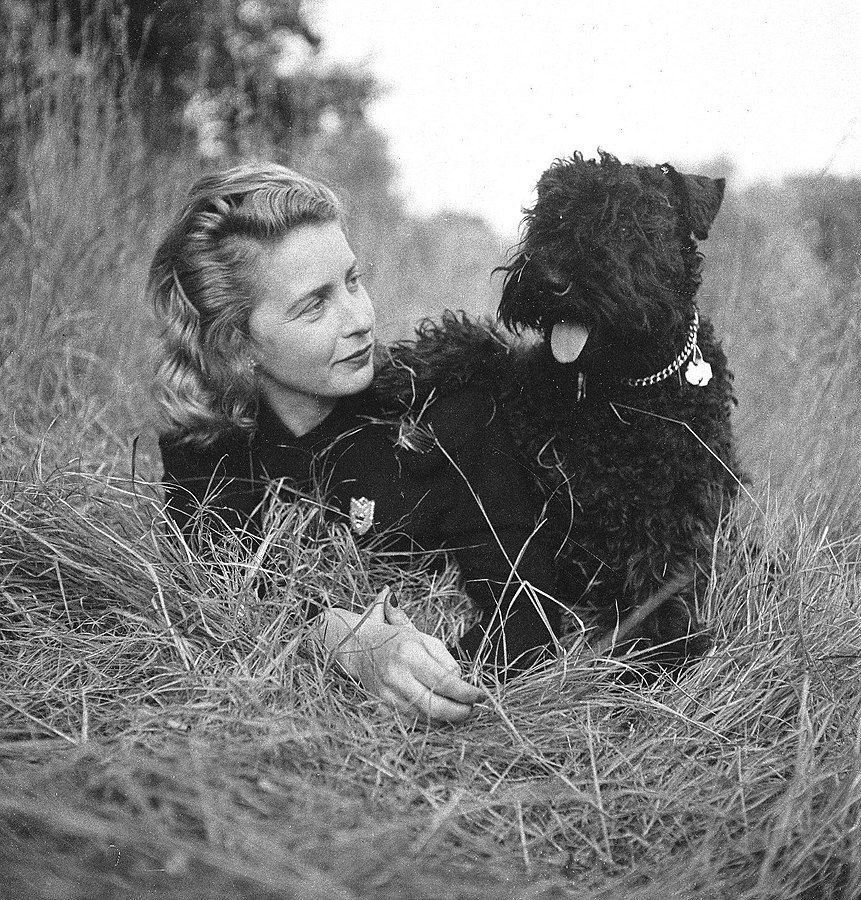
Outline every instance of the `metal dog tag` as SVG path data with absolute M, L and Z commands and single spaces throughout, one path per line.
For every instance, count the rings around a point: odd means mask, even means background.
M 713 374 L 711 365 L 704 359 L 698 345 L 695 344 L 692 358 L 685 370 L 685 378 L 691 385 L 705 387 L 711 379 Z

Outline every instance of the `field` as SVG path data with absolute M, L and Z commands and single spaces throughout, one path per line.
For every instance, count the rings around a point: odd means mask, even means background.
M 731 195 L 709 243 L 702 306 L 716 321 L 737 376 L 739 442 L 753 482 L 715 546 L 718 567 L 705 602 L 718 644 L 713 654 L 678 679 L 634 689 L 618 683 L 619 662 L 590 656 L 586 633 L 552 671 L 491 688 L 474 718 L 460 727 L 414 725 L 394 718 L 309 650 L 296 609 L 304 597 L 324 595 L 345 604 L 368 597 L 388 581 L 402 582 L 406 608 L 429 629 L 450 634 L 464 609 L 454 575 L 399 574 L 385 558 L 358 550 L 345 532 L 311 541 L 315 511 L 289 508 L 272 524 L 274 552 L 264 566 L 237 546 L 215 560 L 199 559 L 164 533 L 153 415 L 148 398 L 153 338 L 141 290 L 153 248 L 194 167 L 184 154 L 154 156 L 97 83 L 83 78 L 74 90 L 94 94 L 73 118 L 58 101 L 45 112 L 18 164 L 23 193 L 5 203 L 0 224 L 2 479 L 0 490 L 0 896 L 12 898 L 435 898 L 853 898 L 861 896 L 861 478 L 858 287 L 840 285 L 818 256 L 788 187 Z M 350 236 L 368 264 L 388 335 L 402 334 L 419 311 L 438 312 L 445 304 L 487 309 L 498 286 L 488 276 L 504 244 L 466 216 L 416 222 L 361 177 L 363 160 L 331 147 L 310 149 L 304 164 L 338 182 L 351 204 Z M 272 588 L 262 600 L 252 586 L 259 576 Z

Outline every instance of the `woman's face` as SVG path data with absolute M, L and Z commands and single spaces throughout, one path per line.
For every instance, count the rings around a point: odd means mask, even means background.
M 312 397 L 330 400 L 359 392 L 369 385 L 373 377 L 375 310 L 360 280 L 356 260 L 338 223 L 299 225 L 272 248 L 264 251 L 260 259 L 256 290 L 257 301 L 248 320 L 252 353 L 268 389 L 289 402 L 292 396 L 300 403 Z

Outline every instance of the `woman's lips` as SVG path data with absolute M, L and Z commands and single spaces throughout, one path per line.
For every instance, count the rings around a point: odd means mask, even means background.
M 339 362 L 346 363 L 364 364 L 369 356 L 373 348 L 373 341 L 363 348 L 350 355 L 339 360 Z

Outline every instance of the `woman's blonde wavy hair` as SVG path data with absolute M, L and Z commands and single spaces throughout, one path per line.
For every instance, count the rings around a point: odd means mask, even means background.
M 258 398 L 257 378 L 247 352 L 249 317 L 254 305 L 254 277 L 261 250 L 278 241 L 296 226 L 341 221 L 341 205 L 330 189 L 283 166 L 268 163 L 244 165 L 201 177 L 191 188 L 189 198 L 156 251 L 149 273 L 148 289 L 161 330 L 161 358 L 157 367 L 155 395 L 167 421 L 167 431 L 180 441 L 206 446 L 227 430 L 238 429 L 250 431 L 255 427 Z

